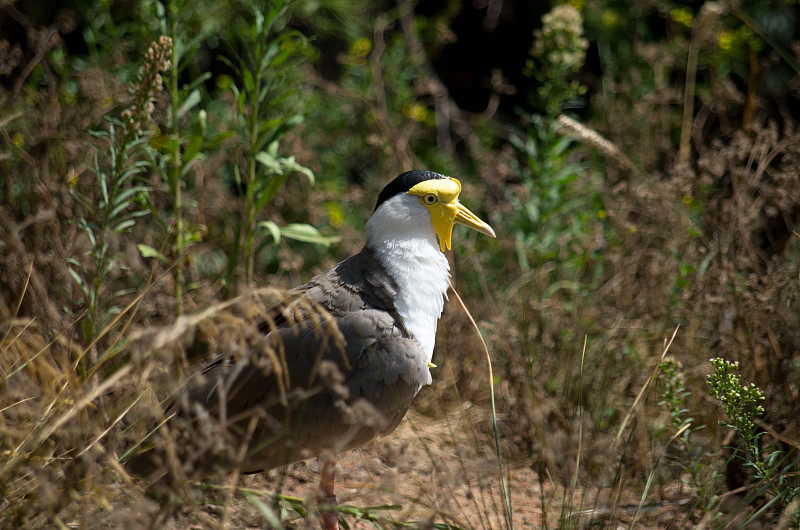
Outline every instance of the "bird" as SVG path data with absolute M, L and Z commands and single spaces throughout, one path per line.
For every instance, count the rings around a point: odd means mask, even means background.
M 167 407 L 167 414 L 197 425 L 203 417 L 221 418 L 233 441 L 246 441 L 247 449 L 236 460 L 237 470 L 255 474 L 319 455 L 323 459 L 318 498 L 321 525 L 324 530 L 338 530 L 334 483 L 336 455 L 394 431 L 422 387 L 432 382 L 431 368 L 437 328 L 450 286 L 450 267 L 444 251 L 450 249 L 454 224 L 461 224 L 493 238 L 496 232 L 460 202 L 461 183 L 456 179 L 428 170 L 412 170 L 395 177 L 380 192 L 373 212 L 365 226 L 366 241 L 361 251 L 285 294 L 284 300 L 264 312 L 253 326 L 257 330 L 249 351 L 237 357 L 220 357 L 192 377 Z M 196 428 L 190 437 L 195 441 L 204 437 L 203 428 Z M 193 465 L 200 466 L 204 457 L 197 451 Z M 135 456 L 134 462 L 149 461 L 151 472 L 154 460 Z M 162 461 L 160 474 L 166 474 Z

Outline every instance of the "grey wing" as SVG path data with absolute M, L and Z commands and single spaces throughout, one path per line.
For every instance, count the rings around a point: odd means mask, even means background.
M 403 336 L 387 313 L 379 310 L 361 310 L 318 322 L 304 321 L 291 327 L 275 330 L 266 337 L 264 347 L 253 349 L 247 359 L 237 362 L 216 362 L 204 371 L 202 383 L 189 390 L 190 401 L 200 403 L 220 418 L 234 434 L 233 439 L 249 439 L 249 450 L 243 469 L 249 472 L 268 469 L 313 456 L 326 450 L 339 451 L 360 446 L 375 437 L 392 431 L 400 421 L 421 386 L 431 381 L 424 353 L 415 341 Z
M 376 311 L 378 318 L 363 310 L 349 318 L 342 319 L 339 326 L 351 337 L 360 333 L 361 328 L 368 327 L 373 318 L 384 321 L 376 328 L 382 330 L 381 334 L 373 339 L 360 353 L 357 365 L 346 381 L 351 397 L 364 399 L 376 408 L 386 422 L 379 434 L 388 434 L 395 428 L 404 415 L 412 400 L 421 387 L 432 382 L 425 353 L 416 341 L 405 336 L 393 325 L 393 321 L 385 313 Z

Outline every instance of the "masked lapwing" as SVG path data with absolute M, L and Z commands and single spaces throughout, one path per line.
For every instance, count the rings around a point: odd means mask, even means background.
M 409 171 L 392 180 L 379 194 L 375 210 L 366 224 L 366 244 L 360 252 L 288 293 L 283 303 L 263 315 L 257 329 L 270 355 L 247 355 L 217 360 L 190 381 L 168 411 L 195 420 L 206 412 L 224 418 L 235 439 L 247 441 L 247 450 L 236 465 L 241 472 L 260 472 L 318 455 L 323 458 L 320 498 L 321 506 L 334 506 L 335 455 L 393 431 L 422 387 L 432 382 L 431 370 L 436 331 L 450 284 L 449 264 L 444 252 L 449 247 L 455 222 L 495 238 L 493 229 L 459 202 L 460 181 L 429 171 Z M 338 529 L 338 515 L 334 509 L 321 507 L 322 526 L 326 529 Z

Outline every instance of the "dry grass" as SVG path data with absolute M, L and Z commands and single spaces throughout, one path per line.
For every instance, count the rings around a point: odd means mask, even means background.
M 544 225 L 536 238 L 552 237 L 557 252 L 531 271 L 520 269 L 508 221 L 516 215 L 504 189 L 520 190 L 520 153 L 480 138 L 504 130 L 458 114 L 457 126 L 476 176 L 462 175 L 470 207 L 495 214 L 496 242 L 464 241 L 453 258 L 454 277 L 487 342 L 492 359 L 502 466 L 515 528 L 792 526 L 798 500 L 786 507 L 769 504 L 774 496 L 732 452 L 739 440 L 717 422 L 723 418 L 706 390 L 711 356 L 741 361 L 743 376 L 765 392 L 762 447 L 787 454 L 782 478 L 797 486 L 800 427 L 800 234 L 800 128 L 790 110 L 797 87 L 776 98 L 743 91 L 726 79 L 699 95 L 693 124 L 677 105 L 694 95 L 683 86 L 685 58 L 664 42 L 637 50 L 659 76 L 651 94 L 641 97 L 647 72 L 637 65 L 594 92 L 585 124 L 565 120 L 561 125 L 585 147 L 570 154 L 589 164 L 566 198 L 598 195 L 603 212 L 588 211 L 584 246 Z M 26 84 L 38 61 L 58 43 L 26 20 L 30 53 L 0 47 L 0 75 L 12 74 L 0 91 L 0 170 L 6 173 L 0 198 L 0 528 L 180 528 L 267 527 L 277 520 L 287 528 L 315 528 L 316 463 L 312 460 L 253 477 L 216 471 L 193 474 L 182 462 L 181 451 L 212 450 L 234 455 L 241 449 L 219 425 L 207 424 L 206 448 L 181 443 L 187 432 L 148 433 L 165 419 L 162 405 L 187 378 L 218 355 L 246 355 L 255 341 L 252 320 L 276 295 L 219 283 L 242 209 L 229 181 L 222 178 L 240 147 L 222 143 L 192 165 L 183 218 L 200 234 L 186 262 L 185 316 L 175 321 L 171 263 L 144 260 L 135 246 L 166 247 L 170 229 L 144 217 L 129 233 L 108 239 L 111 251 L 120 258 L 103 295 L 130 290 L 113 299 L 122 310 L 93 344 L 84 344 L 79 329 L 84 308 L 64 260 L 82 256 L 91 243 L 75 224 L 85 213 L 69 190 L 75 186 L 96 198 L 86 131 L 127 104 L 125 87 L 109 68 L 93 66 L 80 73 L 73 94 L 40 71 L 52 84 Z M 434 383 L 418 395 L 413 410 L 393 435 L 341 458 L 339 500 L 349 527 L 504 528 L 508 526 L 496 455 L 487 364 L 469 320 L 450 303 L 440 326 Z M 344 240 L 333 251 L 282 244 L 267 251 L 260 282 L 287 289 L 360 248 L 360 224 L 398 158 L 413 159 L 413 138 L 424 137 L 425 123 L 401 119 L 381 107 L 378 121 L 352 133 L 358 149 L 351 176 L 321 175 L 316 190 L 300 183 L 281 193 L 263 220 L 333 226 L 331 204 L 343 205 L 336 230 Z M 176 480 L 155 499 L 120 463 L 132 448 L 155 443 Z M 688 393 L 681 405 L 691 427 L 677 427 L 660 398 L 664 381 L 654 376 L 676 328 L 667 354 L 677 363 Z M 317 145 L 334 150 L 346 133 L 308 125 L 289 142 L 301 163 L 321 169 Z M 328 99 L 362 118 L 374 110 L 371 94 L 316 80 Z M 165 183 L 148 173 L 155 209 L 170 211 Z M 123 45 L 106 59 L 119 68 L 128 62 Z M 749 110 L 744 125 L 734 110 L 744 105 Z M 772 56 L 760 58 L 763 72 L 775 64 Z
M 715 471 L 746 482 L 727 467 L 725 454 L 716 453 L 714 416 L 701 385 L 705 359 L 713 352 L 741 356 L 749 373 L 778 405 L 765 425 L 787 441 L 797 440 L 793 402 L 799 399 L 790 374 L 796 374 L 794 334 L 780 331 L 796 327 L 797 284 L 793 257 L 796 235 L 777 245 L 769 218 L 792 225 L 791 167 L 795 143 L 777 137 L 768 128 L 717 152 L 696 171 L 704 176 L 715 167 L 744 167 L 740 183 L 720 187 L 702 199 L 718 207 L 694 209 L 692 202 L 678 200 L 690 179 L 684 169 L 657 184 L 620 183 L 609 216 L 622 235 L 619 247 L 607 256 L 608 269 L 595 295 L 585 300 L 568 288 L 552 289 L 543 273 L 514 280 L 512 270 L 501 283 L 510 287 L 467 300 L 477 315 L 495 361 L 501 448 L 515 527 L 621 523 L 655 527 L 700 522 L 710 494 L 721 486 L 713 477 Z M 141 443 L 153 425 L 164 419 L 160 402 L 205 359 L 247 347 L 241 339 L 257 311 L 249 297 L 216 303 L 210 290 L 208 308 L 160 325 L 151 315 L 169 304 L 169 275 L 157 276 L 138 298 L 133 296 L 109 333 L 90 349 L 75 342 L 75 319 L 48 319 L 65 295 L 45 290 L 38 268 L 16 266 L 23 295 L 3 311 L 1 428 L 4 526 L 181 527 L 259 526 L 268 523 L 272 513 L 290 527 L 314 527 L 315 467 L 313 460 L 262 476 L 244 477 L 220 473 L 202 483 L 190 480 L 154 501 L 118 462 L 125 452 Z M 357 528 L 375 518 L 379 525 L 432 523 L 464 528 L 497 528 L 507 526 L 490 419 L 487 368 L 468 320 L 451 305 L 442 324 L 436 383 L 417 398 L 416 409 L 393 436 L 346 456 L 339 465 L 344 518 Z M 707 427 L 690 438 L 702 453 L 677 453 L 662 409 L 655 406 L 658 389 L 653 375 L 675 318 L 683 321 L 669 352 L 681 361 L 696 396 L 687 402 Z M 484 285 L 502 281 L 485 254 L 469 260 Z M 675 271 L 698 261 L 704 266 L 678 286 Z M 675 462 L 702 461 L 701 484 Z M 91 354 L 100 363 L 86 375 L 76 371 L 77 360 Z M 749 510 L 735 504 L 716 507 L 737 517 Z M 715 227 L 716 237 L 698 236 L 698 227 Z M 31 218 L 30 226 L 52 223 L 52 217 Z M 778 161 L 783 164 L 754 178 L 753 173 Z M 772 217 L 759 214 L 775 207 Z
M 214 351 L 226 350 L 225 342 L 240 334 L 243 314 L 252 319 L 252 307 L 240 300 L 217 305 L 165 328 L 134 334 L 131 342 L 132 360 L 108 376 L 81 384 L 71 361 L 81 353 L 62 340 L 48 345 L 30 321 L 15 321 L 10 331 L 15 334 L 3 343 L 4 358 L 16 360 L 4 374 L 2 444 L 16 449 L 3 455 L 5 525 L 30 527 L 59 526 L 146 528 L 181 527 L 261 526 L 269 521 L 264 515 L 274 509 L 290 527 L 316 527 L 315 521 L 302 513 L 314 507 L 316 471 L 314 462 L 300 463 L 263 476 L 243 477 L 219 474 L 204 482 L 177 482 L 160 501 L 149 499 L 142 488 L 117 462 L 122 450 L 142 440 L 149 417 L 163 417 L 150 385 L 157 389 L 174 384 L 169 355 L 156 353 L 176 344 L 189 345 L 199 332 L 214 337 Z M 339 465 L 339 499 L 344 517 L 358 528 L 373 519 L 381 525 L 442 523 L 459 528 L 497 528 L 506 526 L 502 495 L 487 408 L 466 403 L 440 411 L 440 420 L 412 412 L 393 436 L 345 456 Z M 630 498 L 616 499 L 617 507 L 597 499 L 600 492 L 585 486 L 559 487 L 537 476 L 526 460 L 512 459 L 506 464 L 515 524 L 520 527 L 540 526 L 549 515 L 551 523 L 564 515 L 577 520 L 611 514 L 629 521 L 634 504 Z M 175 455 L 173 442 L 183 439 L 178 433 L 168 431 L 164 438 L 167 453 Z M 226 441 L 205 425 L 204 442 Z M 174 472 L 185 475 L 186 466 L 171 466 Z M 283 496 L 277 509 L 273 503 L 275 493 Z

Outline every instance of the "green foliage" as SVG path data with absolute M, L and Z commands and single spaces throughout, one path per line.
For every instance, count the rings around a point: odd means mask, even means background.
M 107 131 L 94 131 L 93 135 L 103 141 L 99 146 L 94 146 L 94 173 L 100 196 L 96 198 L 84 191 L 74 182 L 69 190 L 87 211 L 87 216 L 78 220 L 78 226 L 87 235 L 90 246 L 85 253 L 89 263 L 83 263 L 73 258 L 68 258 L 69 272 L 78 285 L 84 297 L 77 303 L 86 305 L 86 316 L 81 322 L 84 339 L 88 345 L 93 343 L 102 329 L 106 327 L 120 308 L 108 303 L 127 291 L 118 291 L 102 296 L 107 283 L 118 269 L 124 268 L 119 261 L 119 250 L 111 250 L 112 238 L 127 233 L 147 211 L 142 205 L 148 202 L 149 189 L 138 179 L 151 165 L 148 161 L 136 157 L 142 155 L 150 134 L 145 132 L 153 111 L 152 99 L 161 88 L 160 72 L 167 70 L 170 64 L 171 43 L 164 39 L 152 45 L 145 56 L 138 78 L 138 83 L 133 90 L 133 103 L 122 114 L 123 121 L 108 119 L 109 127 Z M 100 159 L 108 165 L 109 169 L 102 169 Z
M 333 243 L 338 242 L 340 238 L 337 236 L 329 236 L 321 234 L 315 227 L 305 223 L 291 223 L 281 226 L 271 221 L 263 221 L 258 223 L 257 229 L 265 230 L 272 237 L 272 241 L 275 245 L 280 242 L 281 238 L 291 239 L 297 241 L 322 245 L 328 247 Z
M 172 198 L 172 214 L 158 215 L 160 223 L 170 235 L 171 243 L 168 247 L 172 252 L 174 291 L 175 314 L 180 316 L 185 285 L 184 276 L 189 257 L 187 253 L 189 247 L 200 240 L 202 231 L 188 224 L 184 212 L 183 191 L 191 177 L 191 168 L 196 158 L 200 157 L 207 143 L 218 144 L 224 136 L 220 136 L 208 143 L 205 139 L 204 114 L 194 110 L 201 101 L 200 88 L 210 74 L 197 75 L 186 85 L 181 86 L 179 78 L 204 36 L 202 30 L 192 34 L 190 23 L 196 13 L 197 5 L 189 0 L 169 0 L 163 10 L 158 10 L 161 29 L 171 42 L 171 61 L 166 83 L 169 109 L 166 126 L 168 132 L 152 144 L 152 154 L 163 180 L 167 185 Z M 191 127 L 185 127 L 186 122 L 192 123 Z M 152 207 L 155 215 L 158 208 Z
M 104 0 L 79 0 L 73 3 L 74 7 L 86 24 L 81 27 L 82 36 L 88 50 L 87 56 L 74 55 L 69 58 L 74 62 L 71 66 L 79 72 L 93 65 L 109 66 L 113 61 L 119 77 L 124 81 L 132 82 L 136 79 L 138 62 L 121 60 L 126 52 L 133 56 L 140 55 L 144 50 L 130 47 L 136 42 L 143 46 L 152 40 L 153 36 L 159 34 L 159 19 L 149 15 L 152 10 L 162 7 L 157 0 L 143 0 L 130 3 L 125 10 L 114 9 L 114 3 Z
M 708 485 L 703 476 L 703 472 L 708 466 L 708 456 L 701 445 L 693 442 L 691 438 L 692 434 L 700 430 L 705 429 L 705 425 L 694 425 L 696 419 L 690 415 L 689 400 L 692 394 L 687 387 L 686 375 L 681 364 L 673 359 L 667 358 L 660 365 L 660 374 L 661 392 L 658 401 L 658 405 L 667 409 L 670 415 L 670 429 L 674 437 L 673 446 L 677 454 L 671 461 L 688 474 L 688 485 L 698 497 L 699 504 L 703 507 L 708 503 L 705 497 Z
M 238 58 L 238 64 L 224 60 L 239 78 L 233 88 L 237 108 L 236 128 L 242 147 L 244 163 L 234 165 L 234 173 L 238 187 L 244 192 L 245 216 L 236 232 L 242 238 L 235 243 L 236 249 L 229 258 L 226 281 L 231 286 L 240 250 L 243 250 L 244 278 L 249 283 L 253 282 L 254 244 L 258 227 L 264 227 L 277 242 L 276 232 L 268 223 L 260 225 L 256 217 L 274 198 L 294 172 L 303 175 L 313 184 L 315 180 L 313 172 L 297 162 L 293 156 L 280 156 L 279 151 L 281 142 L 290 131 L 303 122 L 303 115 L 286 103 L 295 100 L 298 89 L 285 83 L 285 69 L 287 64 L 297 56 L 301 47 L 306 45 L 305 39 L 299 32 L 285 29 L 285 15 L 290 4 L 288 0 L 264 3 L 256 0 L 247 5 L 247 12 L 237 26 L 237 47 L 232 50 Z M 299 240 L 320 243 L 329 243 L 312 226 L 306 226 Z M 293 238 L 295 231 L 285 230 L 282 237 Z
M 125 234 L 134 226 L 138 218 L 149 213 L 139 206 L 149 190 L 146 186 L 134 183 L 135 177 L 143 173 L 150 165 L 144 160 L 130 161 L 131 155 L 140 150 L 147 139 L 136 134 L 123 134 L 121 139 L 117 135 L 117 127 L 125 131 L 121 123 L 110 120 L 109 131 L 98 131 L 93 134 L 104 141 L 104 145 L 95 148 L 93 172 L 101 195 L 96 199 L 82 192 L 77 185 L 70 188 L 72 193 L 87 211 L 87 215 L 77 221 L 78 227 L 87 235 L 90 247 L 84 253 L 87 260 L 83 262 L 73 258 L 68 258 L 69 272 L 78 285 L 83 296 L 77 303 L 86 307 L 86 314 L 81 322 L 83 337 L 87 344 L 92 344 L 100 331 L 108 325 L 113 317 L 119 310 L 118 306 L 108 303 L 127 291 L 117 291 L 110 294 L 103 292 L 117 270 L 125 267 L 119 262 L 120 252 L 111 249 L 111 238 Z M 110 158 L 111 170 L 101 169 L 99 160 L 101 156 Z
M 404 3 L 381 12 L 371 20 L 361 17 L 359 30 L 351 35 L 344 51 L 335 58 L 340 69 L 336 85 L 324 83 L 307 98 L 308 123 L 313 123 L 314 131 L 307 137 L 321 165 L 320 173 L 326 175 L 326 185 L 332 193 L 344 193 L 352 183 L 351 178 L 377 185 L 399 169 L 410 169 L 414 167 L 428 167 L 445 174 L 455 174 L 462 169 L 446 144 L 453 133 L 445 127 L 445 139 L 439 135 L 437 125 L 448 124 L 437 112 L 430 85 L 419 82 L 428 75 L 425 51 L 409 46 L 409 40 L 420 25 L 424 25 L 424 17 L 418 17 L 406 28 L 401 21 L 407 7 Z M 356 226 L 363 221 L 364 211 L 358 211 L 350 222 Z
M 573 78 L 583 64 L 588 43 L 582 35 L 583 25 L 581 14 L 571 6 L 559 5 L 543 17 L 543 28 L 536 32 L 529 72 L 541 83 L 536 101 L 545 113 L 524 116 L 527 126 L 525 132 L 512 135 L 510 141 L 524 158 L 524 163 L 519 170 L 524 189 L 508 195 L 508 199 L 514 207 L 515 214 L 510 225 L 515 235 L 518 261 L 523 271 L 542 266 L 545 262 L 552 261 L 566 266 L 565 275 L 554 279 L 576 280 L 590 264 L 591 260 L 588 249 L 598 227 L 597 220 L 603 216 L 604 211 L 598 194 L 577 183 L 587 181 L 582 175 L 588 169 L 585 164 L 575 161 L 575 141 L 561 134 L 556 119 L 566 107 L 576 104 L 576 98 L 586 90 Z
M 665 359 L 660 366 L 662 387 L 661 388 L 661 395 L 657 405 L 664 406 L 669 411 L 671 424 L 675 431 L 680 431 L 684 426 L 689 425 L 695 420 L 692 417 L 688 416 L 687 399 L 691 394 L 686 387 L 686 383 L 685 376 L 679 363 L 673 359 Z M 688 441 L 689 432 L 687 431 L 683 438 L 685 443 Z
M 518 262 L 523 271 L 540 266 L 551 261 L 565 266 L 566 278 L 574 280 L 587 270 L 592 258 L 588 250 L 603 213 L 602 202 L 597 194 L 588 193 L 586 188 L 579 190 L 576 186 L 587 168 L 583 163 L 570 161 L 571 151 L 574 147 L 574 141 L 557 133 L 555 124 L 541 116 L 535 115 L 530 117 L 530 126 L 524 135 L 511 136 L 511 142 L 524 157 L 525 165 L 519 167 L 523 188 L 508 196 L 508 200 L 514 205 L 514 216 L 509 224 L 515 235 Z
M 556 6 L 542 18 L 543 29 L 534 31 L 535 40 L 530 53 L 531 59 L 527 66 L 527 72 L 540 82 L 538 93 L 545 115 L 555 117 L 572 101 L 585 93 L 586 88 L 575 78 L 585 61 L 588 42 L 583 35 L 583 18 L 578 10 L 567 4 L 561 4 Z

